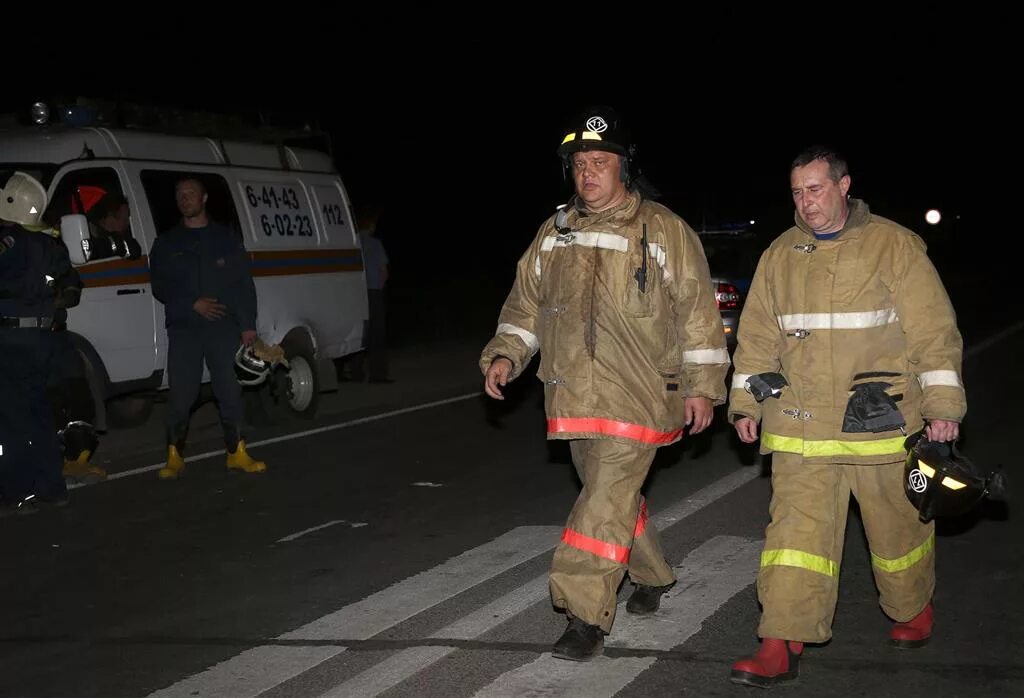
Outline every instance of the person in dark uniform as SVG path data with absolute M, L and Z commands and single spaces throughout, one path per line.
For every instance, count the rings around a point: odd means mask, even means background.
M 182 215 L 181 223 L 158 237 L 152 249 L 150 260 L 153 295 L 164 304 L 169 343 L 168 354 L 169 396 L 167 413 L 168 451 L 167 464 L 158 472 L 160 479 L 175 479 L 183 473 L 185 464 L 182 457 L 191 409 L 199 394 L 204 359 L 209 370 L 214 394 L 218 403 L 227 451 L 227 469 L 251 473 L 265 472 L 266 464 L 247 455 L 242 435 L 243 409 L 241 390 L 234 369 L 234 358 L 240 344 L 250 346 L 256 339 L 256 297 L 248 254 L 235 232 L 210 220 L 206 211 L 207 193 L 204 184 L 196 178 L 185 178 L 177 183 L 175 191 L 177 206 Z
M 0 373 L 0 514 L 32 513 L 38 502 L 59 505 L 68 503 L 67 490 L 62 476 L 60 447 L 47 392 L 47 381 L 54 350 L 52 326 L 60 282 L 72 269 L 67 250 L 43 234 L 24 226 L 38 226 L 46 206 L 46 191 L 38 181 L 23 172 L 15 172 L 6 183 L 0 195 L 0 362 L 6 369 Z
M 99 442 L 94 426 L 95 406 L 86 374 L 84 361 L 67 330 L 68 309 L 77 306 L 80 300 L 83 283 L 77 271 L 73 268 L 55 283 L 56 295 L 53 322 L 53 349 L 52 368 L 49 375 L 48 390 L 63 456 L 63 475 L 66 481 L 87 484 L 92 484 L 106 479 L 107 474 L 104 469 L 91 463 L 90 459 L 95 455 Z M 57 237 L 51 239 L 51 244 L 63 248 L 63 242 Z

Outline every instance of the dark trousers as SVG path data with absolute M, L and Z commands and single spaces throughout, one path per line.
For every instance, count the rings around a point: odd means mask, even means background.
M 368 319 L 364 325 L 365 354 L 356 354 L 346 360 L 349 372 L 349 379 L 358 382 L 366 378 L 366 364 L 368 364 L 369 380 L 384 380 L 388 378 L 387 325 L 387 312 L 386 291 L 382 289 L 368 289 Z
M 368 294 L 368 305 L 369 315 L 367 333 L 367 351 L 369 362 L 369 380 L 379 380 L 388 378 L 387 333 L 387 313 L 386 292 L 382 289 L 369 289 Z
M 55 422 L 58 429 L 62 428 L 74 421 L 82 421 L 93 425 L 95 417 L 95 406 L 86 376 L 84 363 L 69 334 L 65 329 L 53 332 L 54 351 L 48 386 Z
M 209 370 L 214 395 L 217 401 L 226 445 L 229 451 L 235 450 L 238 440 L 242 437 L 243 409 L 241 388 L 234 370 L 234 356 L 241 342 L 241 330 L 232 321 L 217 321 L 194 326 L 168 328 L 168 371 L 169 393 L 167 416 L 168 443 L 183 448 L 191 412 L 200 390 L 204 359 Z
M 47 391 L 47 381 L 53 355 L 54 339 L 52 330 L 21 328 L 0 328 L 0 380 L 0 494 L 7 503 L 17 502 L 32 494 L 45 499 L 63 497 L 66 493 L 62 470 L 63 463 Z

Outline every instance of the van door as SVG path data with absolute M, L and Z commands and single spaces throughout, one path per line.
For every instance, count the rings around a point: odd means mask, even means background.
M 46 220 L 57 223 L 61 216 L 76 213 L 86 215 L 90 222 L 94 249 L 103 249 L 101 230 L 97 228 L 98 217 L 113 198 L 123 196 L 130 208 L 129 232 L 141 245 L 143 256 L 136 260 L 121 259 L 109 254 L 105 258 L 91 261 L 77 268 L 84 284 L 80 305 L 69 310 L 68 329 L 89 341 L 101 360 L 111 383 L 111 396 L 126 391 L 116 384 L 149 380 L 159 368 L 155 346 L 154 300 L 151 293 L 148 266 L 148 254 L 152 240 L 139 223 L 145 219 L 125 171 L 118 161 L 92 160 L 65 166 L 59 171 L 51 185 Z

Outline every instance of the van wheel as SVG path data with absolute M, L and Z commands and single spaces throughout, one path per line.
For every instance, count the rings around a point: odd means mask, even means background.
M 137 396 L 115 398 L 106 402 L 106 412 L 108 424 L 111 428 L 132 428 L 140 426 L 148 421 L 153 409 L 153 400 L 149 397 Z
M 316 414 L 319 398 L 319 377 L 316 363 L 310 351 L 302 343 L 285 341 L 282 345 L 290 365 L 288 369 L 279 368 L 272 373 L 264 387 L 259 392 L 265 411 L 272 421 L 277 421 L 293 415 L 303 419 L 312 419 Z

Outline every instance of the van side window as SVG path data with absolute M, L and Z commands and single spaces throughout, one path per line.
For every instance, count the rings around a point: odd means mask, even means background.
M 229 227 L 242 239 L 241 229 L 237 212 L 228 184 L 222 176 L 205 172 L 174 171 L 164 170 L 143 170 L 140 175 L 144 191 L 149 204 L 157 234 L 161 235 L 178 225 L 182 219 L 175 198 L 175 186 L 183 178 L 193 178 L 199 180 L 206 188 L 207 196 L 206 209 L 208 217 L 213 221 Z
M 88 220 L 91 239 L 93 243 L 91 261 L 113 257 L 122 256 L 111 247 L 111 239 L 123 241 L 133 237 L 131 221 L 131 207 L 123 192 L 120 180 L 115 170 L 109 167 L 70 170 L 61 177 L 51 196 L 44 218 L 48 224 L 58 225 L 62 216 L 72 214 L 84 214 Z
M 122 190 L 118 176 L 112 168 L 92 168 L 75 170 L 65 173 L 58 183 L 51 197 L 44 217 L 48 222 L 57 224 L 62 216 L 72 214 L 82 214 L 88 216 L 93 207 L 108 193 L 121 194 Z

